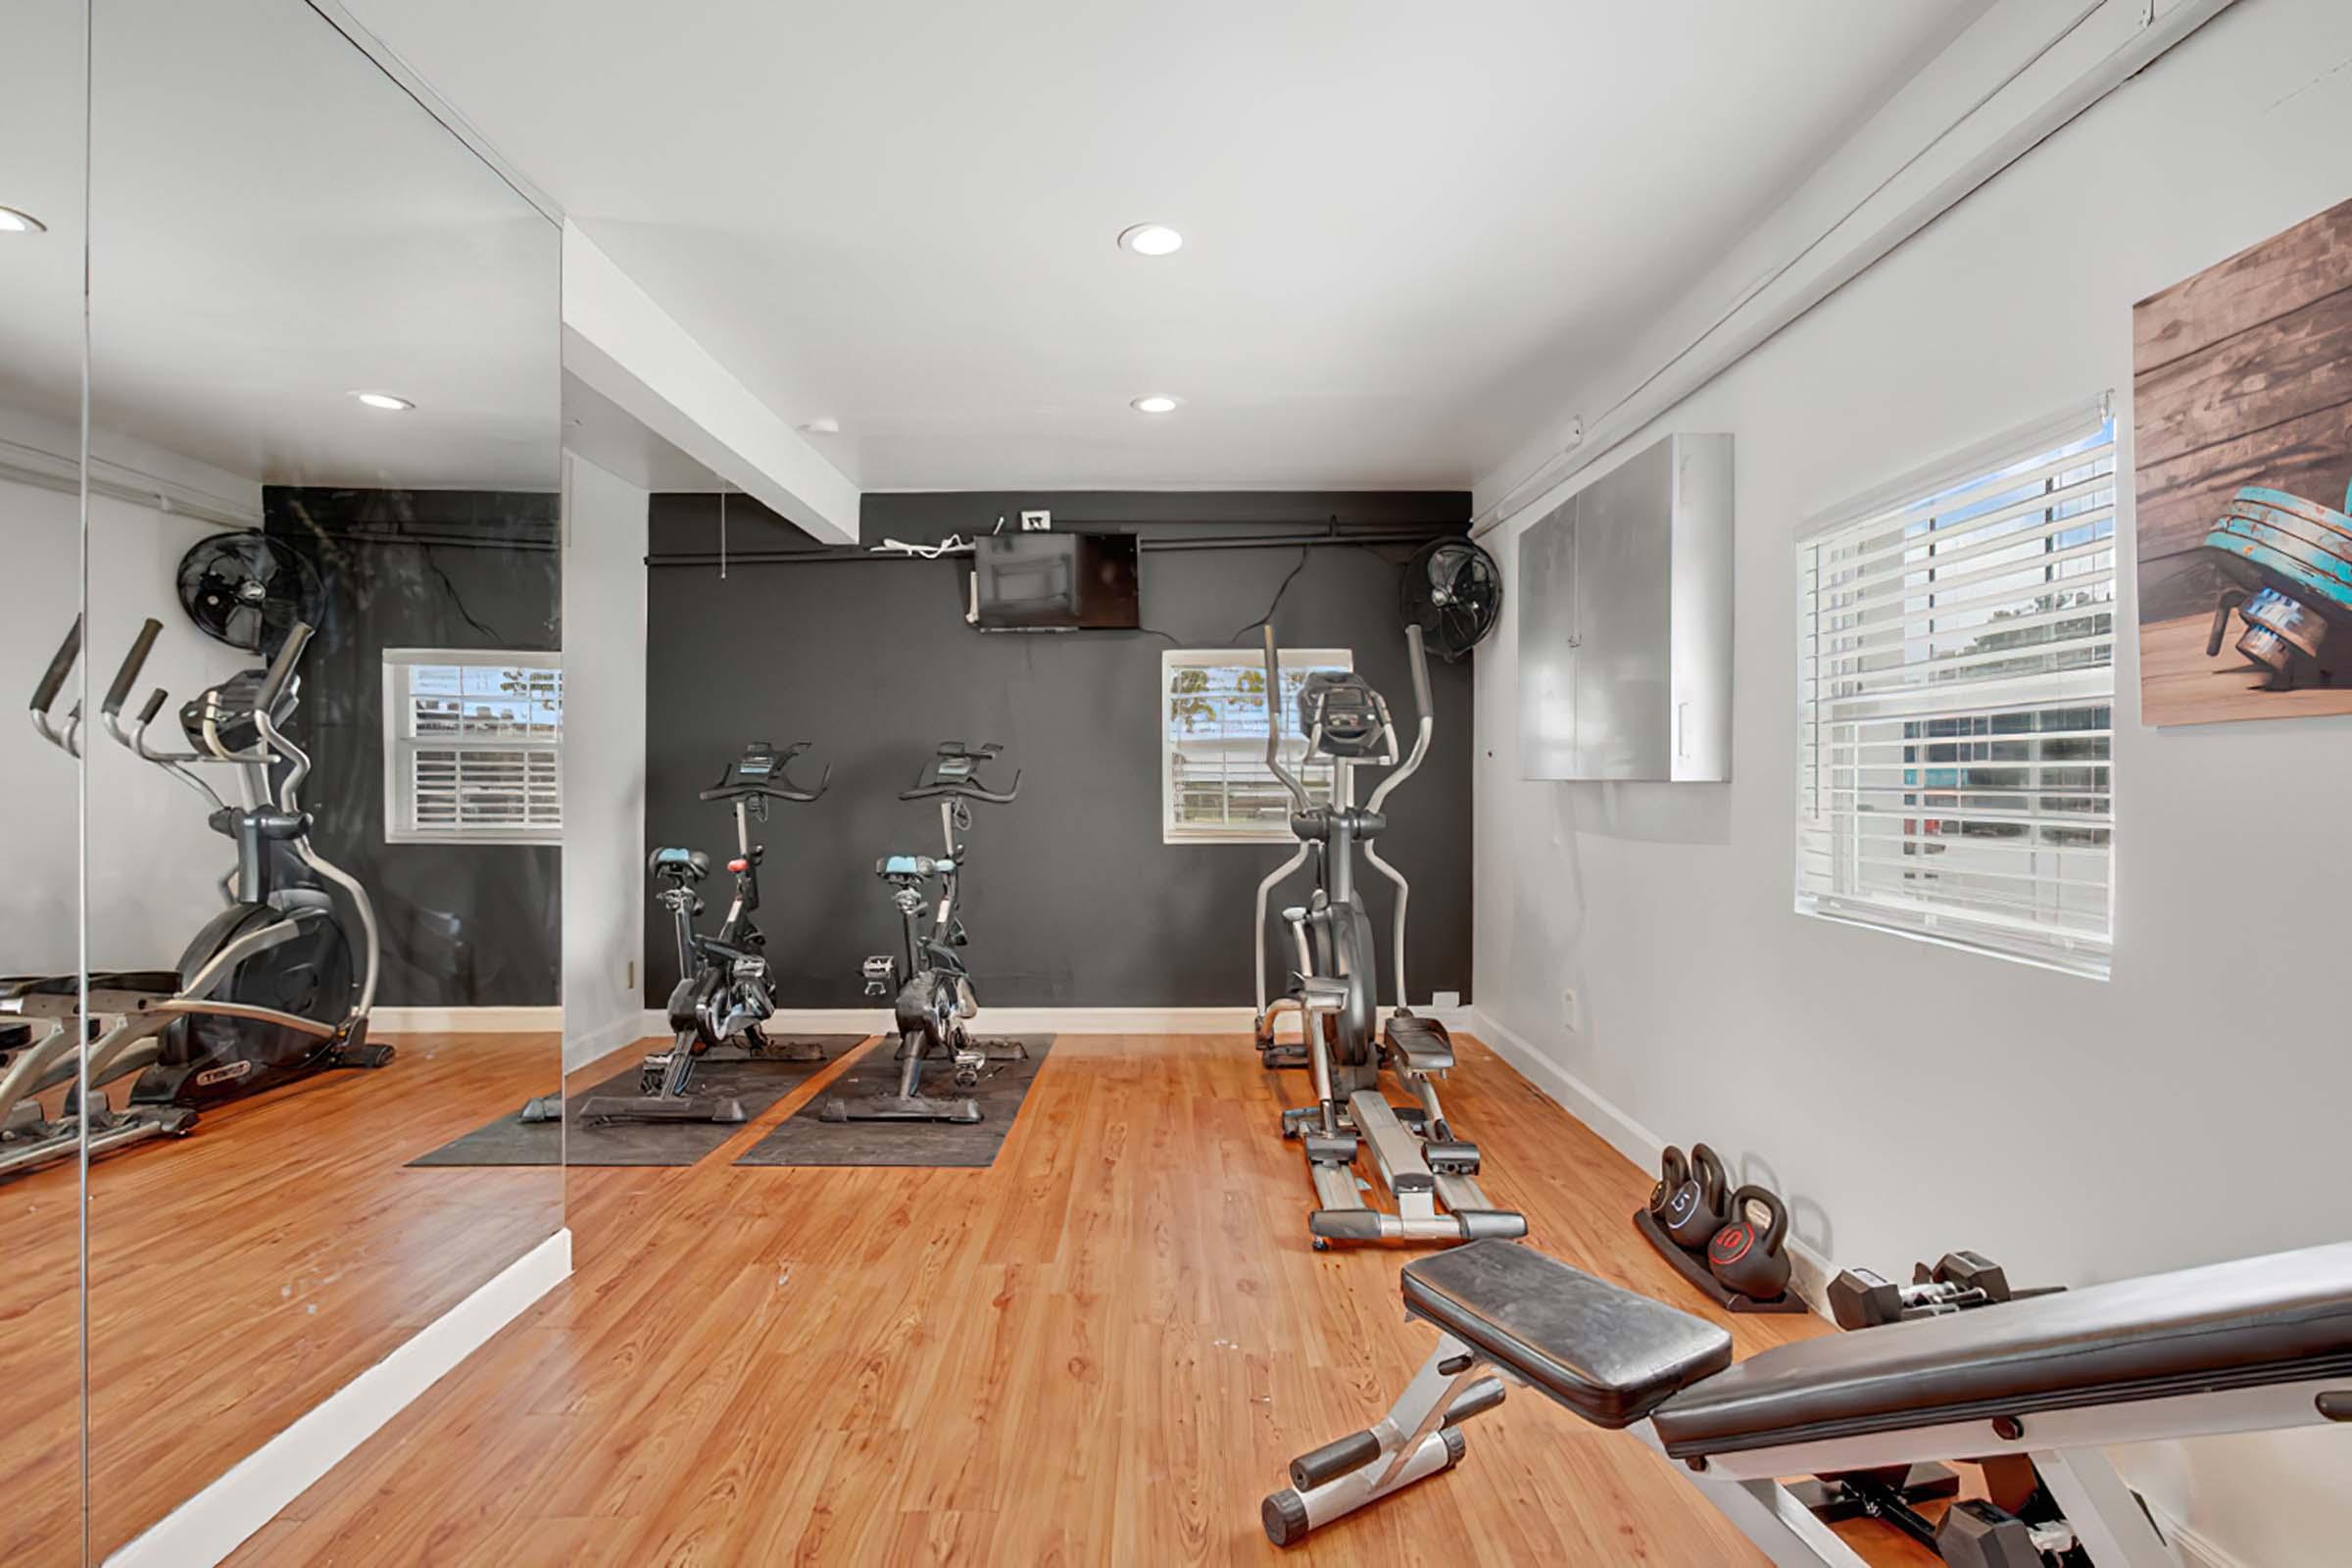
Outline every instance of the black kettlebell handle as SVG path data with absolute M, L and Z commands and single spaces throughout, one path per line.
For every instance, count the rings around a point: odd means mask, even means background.
M 1668 1146 L 1663 1152 L 1661 1158 L 1661 1179 L 1653 1188 L 1647 1206 L 1652 1215 L 1661 1214 L 1675 1191 L 1690 1177 L 1689 1163 L 1682 1150 L 1675 1146 Z
M 1762 1205 L 1768 1216 L 1767 1227 L 1760 1233 L 1758 1245 L 1767 1252 L 1778 1252 L 1785 1244 L 1789 1222 L 1787 1206 L 1775 1192 L 1765 1187 L 1753 1184 L 1740 1187 L 1732 1197 L 1726 1219 L 1727 1223 L 1750 1222 L 1750 1204 Z
M 1693 1145 L 1690 1152 L 1690 1173 L 1700 1184 L 1702 1200 L 1719 1213 L 1723 1212 L 1729 1184 L 1726 1169 L 1720 1158 L 1710 1147 L 1702 1143 Z

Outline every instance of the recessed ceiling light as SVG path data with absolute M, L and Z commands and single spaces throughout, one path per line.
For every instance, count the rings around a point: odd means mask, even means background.
M 1183 243 L 1183 236 L 1171 226 L 1155 222 L 1134 224 L 1120 233 L 1118 243 L 1122 248 L 1144 256 L 1164 256 L 1179 250 Z
M 1172 412 L 1178 407 L 1180 399 L 1169 395 L 1155 394 L 1135 398 L 1130 405 L 1139 412 L 1149 415 L 1164 415 Z
M 0 205 L 0 232 L 26 233 L 46 232 L 46 225 L 36 218 L 20 210 Z
M 388 393 L 377 391 L 357 391 L 350 394 L 357 400 L 368 407 L 384 411 L 399 412 L 413 410 L 416 406 L 413 401 Z

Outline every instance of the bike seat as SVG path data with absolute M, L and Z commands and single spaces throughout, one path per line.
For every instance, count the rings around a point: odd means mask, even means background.
M 923 856 L 895 855 L 882 858 L 876 864 L 876 874 L 885 878 L 898 877 L 925 878 L 951 871 L 955 868 L 954 860 Z
M 705 853 L 680 847 L 657 848 L 648 858 L 649 872 L 680 882 L 699 882 L 707 877 L 710 866 L 709 858 Z

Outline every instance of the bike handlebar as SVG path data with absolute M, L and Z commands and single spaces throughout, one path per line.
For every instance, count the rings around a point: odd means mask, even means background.
M 46 715 L 64 686 L 80 651 L 84 618 L 78 614 L 37 686 L 29 706 L 34 714 Z
M 138 635 L 115 676 L 102 704 L 102 713 L 109 718 L 119 715 L 163 627 L 160 620 L 151 617 L 146 619 Z
M 813 788 L 804 789 L 794 784 L 788 775 L 789 763 L 812 744 L 805 741 L 792 744 L 781 752 L 773 754 L 772 772 L 760 782 L 730 782 L 736 775 L 739 764 L 730 764 L 716 784 L 698 793 L 704 802 L 744 799 L 778 800 L 806 804 L 818 799 L 827 789 L 832 768 L 830 762 L 825 763 Z
M 139 723 L 142 728 L 152 723 L 154 719 L 168 701 L 168 693 L 164 688 L 158 687 L 152 691 L 148 700 L 139 714 Z
M 1009 804 L 1016 798 L 1022 775 L 1017 767 L 1010 784 L 1001 792 L 989 789 L 975 780 L 915 787 L 901 793 L 899 798 L 904 801 L 950 797 L 974 799 L 995 804 Z

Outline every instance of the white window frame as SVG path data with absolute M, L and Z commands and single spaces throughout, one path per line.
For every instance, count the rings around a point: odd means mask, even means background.
M 1263 670 L 1263 649 L 1224 648 L 1162 650 L 1156 709 L 1159 734 L 1163 844 L 1245 843 L 1288 844 L 1296 842 L 1287 824 L 1249 825 L 1183 823 L 1177 819 L 1176 759 L 1179 749 L 1172 737 L 1171 707 L 1175 674 L 1184 669 L 1234 666 Z M 1280 673 L 1286 678 L 1295 672 L 1319 668 L 1353 670 L 1351 650 L 1323 648 L 1280 650 Z M 1298 731 L 1295 703 L 1283 703 L 1286 759 L 1299 766 L 1303 760 L 1304 736 Z M 1311 798 L 1327 802 L 1331 787 L 1330 768 L 1300 768 Z M 1281 787 L 1263 761 L 1262 739 L 1250 765 L 1273 789 Z
M 563 720 L 555 738 L 471 736 L 456 741 L 409 734 L 410 671 L 422 666 L 449 665 L 478 668 L 563 671 L 562 656 L 559 652 L 477 649 L 386 649 L 382 656 L 382 732 L 385 839 L 387 843 L 539 844 L 562 842 L 564 752 Z M 466 750 L 554 751 L 558 819 L 554 824 L 522 826 L 504 824 L 481 828 L 420 828 L 416 825 L 413 785 L 415 754 L 420 750 L 453 750 L 462 745 Z
M 1807 522 L 1794 543 L 1797 647 L 1794 906 L 1797 912 L 2105 980 L 2112 962 L 2116 875 L 2116 642 L 2124 636 L 2121 594 L 2124 483 L 2111 395 L 2027 424 L 1901 477 Z M 1899 592 L 1884 604 L 1895 616 L 1884 627 L 1853 614 L 1836 631 L 1846 640 L 1829 656 L 1847 662 L 1847 671 L 1823 671 L 1823 622 L 1833 612 L 1817 603 L 1814 589 L 1825 547 L 1878 537 L 1934 516 L 1933 503 L 2020 465 L 2049 458 L 2105 432 L 2106 444 L 2082 452 L 2080 467 L 2112 465 L 2103 507 L 2091 480 L 2088 509 L 2044 525 L 2043 537 L 2053 546 L 2062 523 L 2109 524 L 2108 537 L 2052 552 L 2089 564 L 2085 586 L 2107 588 L 2105 662 L 1945 686 L 1932 679 L 1886 697 L 1835 695 L 1827 685 L 1926 666 L 1912 660 L 1851 674 L 1862 662 L 1854 645 L 1892 632 L 1904 641 L 1936 639 L 1933 612 L 1942 605 L 1934 589 Z M 1838 885 L 1838 856 L 1822 850 L 1863 830 L 1862 795 L 1876 792 L 1901 798 L 1880 809 L 1912 845 L 1912 820 L 1949 823 L 1982 808 L 1958 783 L 1947 790 L 1910 778 L 1952 763 L 1910 760 L 1913 750 L 1984 740 L 2074 735 L 2074 731 L 1970 731 L 1948 739 L 1937 733 L 1901 742 L 1864 741 L 1855 725 L 1876 720 L 1924 722 L 1944 715 L 1977 717 L 2034 710 L 2104 707 L 2108 711 L 2106 757 L 2072 766 L 2106 768 L 2105 811 L 2086 815 L 2082 825 L 2108 831 L 2101 863 L 2105 907 L 2094 928 L 1935 899 L 1932 877 L 1921 877 L 1919 891 L 1900 895 L 1881 886 Z M 2028 827 L 2017 880 L 2038 900 L 2046 887 L 2063 905 L 2072 890 L 2087 886 L 2046 866 L 2039 833 L 2049 802 L 2036 796 L 2022 807 Z M 1907 748 L 1891 766 L 1906 768 L 1890 786 L 1836 789 L 1837 768 L 1862 764 L 1864 748 L 1898 744 Z M 1833 729 L 1848 732 L 1849 760 L 1837 764 Z M 2053 611 L 2020 621 L 2052 620 L 2052 637 L 2064 636 Z M 2029 795 L 2038 788 L 2038 768 L 2044 765 L 2037 747 L 2027 765 L 2036 769 Z M 1940 795 L 1958 804 L 1942 809 L 1919 798 Z M 2060 861 L 2069 849 L 2054 845 L 2045 860 Z M 1926 615 L 1927 631 L 1897 629 Z M 1987 541 L 1978 547 L 1999 561 L 2001 549 Z M 2084 605 L 2072 620 L 2095 616 L 2098 611 Z M 2044 579 L 2055 585 L 2082 580 L 2059 574 Z M 1848 808 L 1831 805 L 1837 793 L 1852 798 Z M 1955 638 L 1983 628 L 1964 627 L 1944 635 Z M 1951 867 L 1983 879 L 1983 869 Z M 2096 645 L 2094 631 L 2077 641 Z M 1970 662 L 1999 660 L 1980 653 Z

